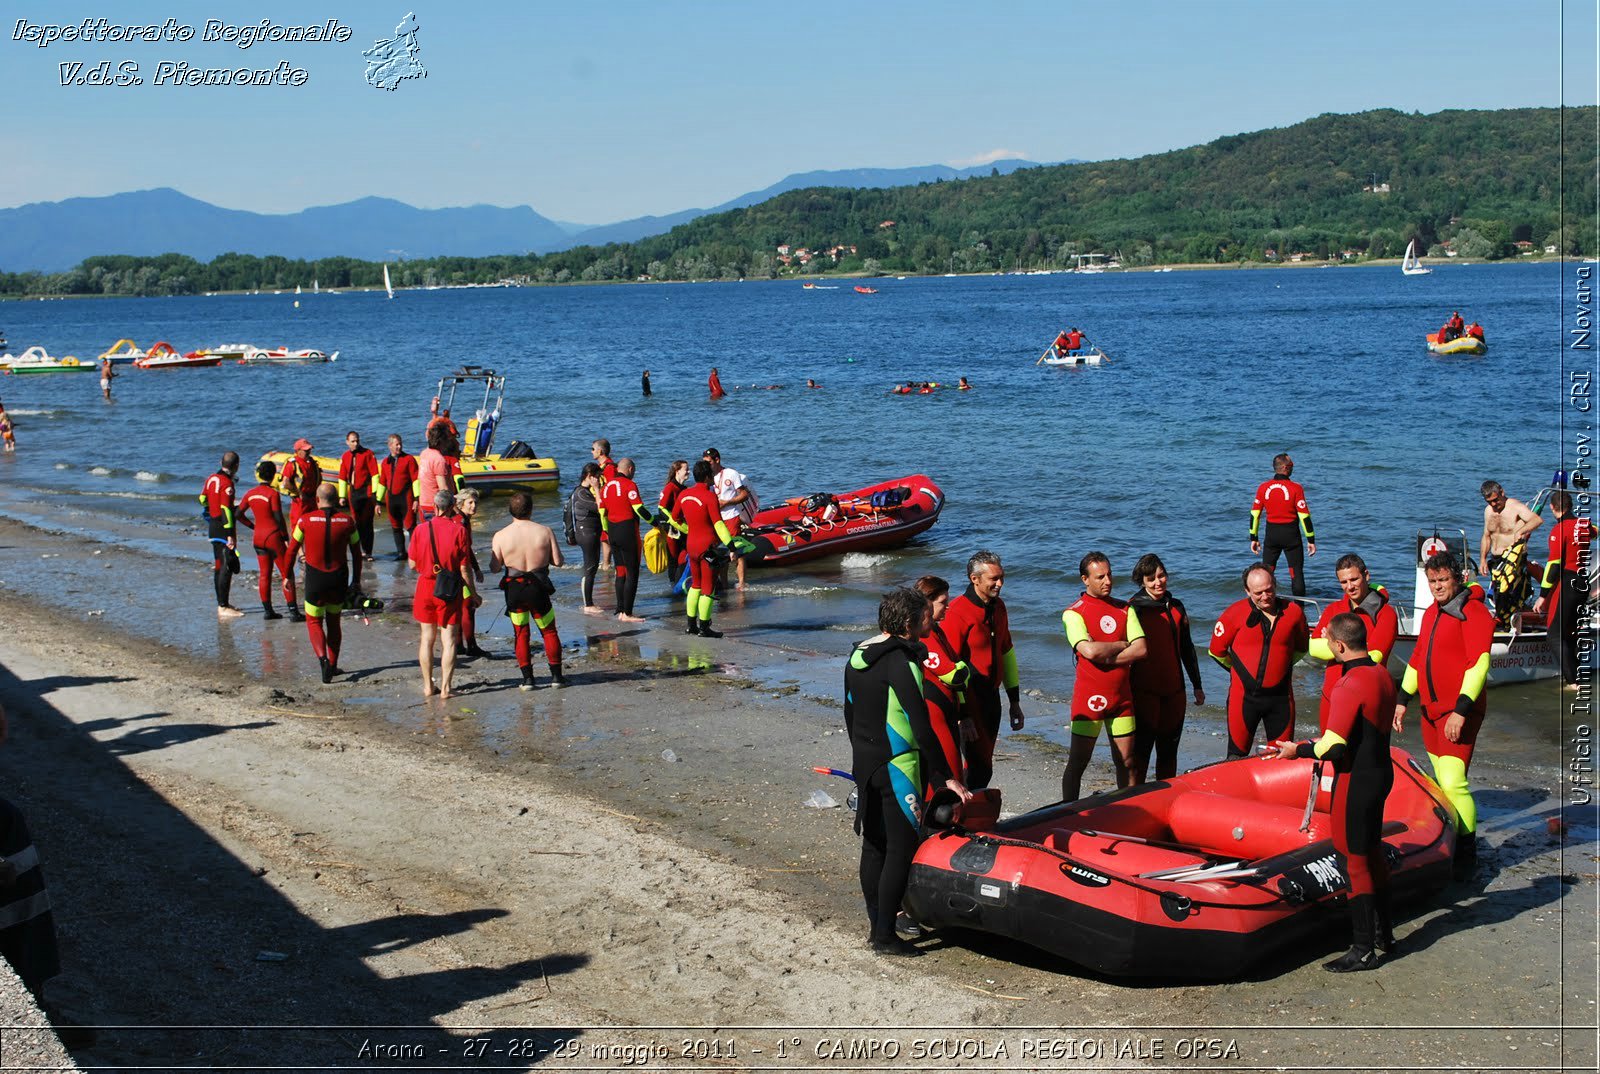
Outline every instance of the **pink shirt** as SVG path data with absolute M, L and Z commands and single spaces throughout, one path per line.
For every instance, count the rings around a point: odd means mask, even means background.
M 450 479 L 451 467 L 447 456 L 437 449 L 427 448 L 418 456 L 419 504 L 423 513 L 430 514 L 434 512 L 434 497 L 440 488 L 453 488 L 453 483 Z

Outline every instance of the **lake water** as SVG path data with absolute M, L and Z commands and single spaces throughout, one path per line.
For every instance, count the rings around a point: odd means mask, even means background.
M 962 587 L 964 559 L 978 547 L 1001 553 L 1025 686 L 1065 695 L 1071 674 L 1058 616 L 1078 591 L 1077 561 L 1088 550 L 1106 551 L 1121 581 L 1140 553 L 1161 553 L 1201 632 L 1239 593 L 1251 496 L 1278 451 L 1291 451 L 1309 499 L 1322 551 L 1308 564 L 1311 596 L 1334 597 L 1333 560 L 1355 550 L 1402 601 L 1411 599 L 1411 540 L 1418 527 L 1464 527 L 1476 550 L 1481 480 L 1493 476 L 1520 497 L 1547 483 L 1560 458 L 1562 265 L 1444 266 L 1429 276 L 1405 279 L 1394 269 L 1269 270 L 880 280 L 878 294 L 803 289 L 795 282 L 426 291 L 305 295 L 263 295 L 0 303 L 0 326 L 16 354 L 31 344 L 89 359 L 121 337 L 191 349 L 233 341 L 339 350 L 332 366 L 146 371 L 121 366 L 110 405 L 92 375 L 0 378 L 0 396 L 17 419 L 19 451 L 0 460 L 0 503 L 14 517 L 208 563 L 193 497 L 224 449 L 241 453 L 245 488 L 254 458 L 304 435 L 335 456 L 352 427 L 380 454 L 390 431 L 418 450 L 436 380 L 463 362 L 494 367 L 511 378 L 500 444 L 518 437 L 559 461 L 567 490 L 597 436 L 638 461 L 640 488 L 653 496 L 674 458 L 696 459 L 710 445 L 749 477 L 767 503 L 818 490 L 842 491 L 920 470 L 942 485 L 949 503 L 937 527 L 908 549 L 752 574 L 753 588 L 719 615 L 719 626 L 830 655 L 870 628 L 882 588 L 933 572 Z M 1491 351 L 1483 358 L 1433 358 L 1422 341 L 1455 308 L 1486 326 Z M 1114 359 L 1102 368 L 1059 370 L 1034 365 L 1057 329 L 1077 324 Z M 645 579 L 638 611 L 680 623 L 663 579 Z M 976 390 L 900 398 L 888 389 L 910 378 L 952 384 L 965 374 Z M 715 364 L 731 394 L 709 403 L 704 379 Z M 540 495 L 535 517 L 559 526 L 560 500 Z M 1213 702 L 1222 702 L 1223 674 L 1209 668 Z M 650 368 L 655 396 L 641 398 L 639 372 Z

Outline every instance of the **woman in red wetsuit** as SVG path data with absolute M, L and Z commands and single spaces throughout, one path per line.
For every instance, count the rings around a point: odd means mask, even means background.
M 716 367 L 712 367 L 708 380 L 708 387 L 711 399 L 715 400 L 722 397 L 725 393 L 720 381 L 720 378 Z
M 944 753 L 946 770 L 953 773 L 962 772 L 961 747 L 963 732 L 960 718 L 962 697 L 970 674 L 967 664 L 954 658 L 952 644 L 940 625 L 949 604 L 949 584 L 941 578 L 929 575 L 918 579 L 912 587 L 928 599 L 932 615 L 930 632 L 921 639 L 928 653 L 923 663 L 923 696 L 926 701 L 931 725 Z
M 489 654 L 477 644 L 475 633 L 475 610 L 483 604 L 481 591 L 483 583 L 483 573 L 473 547 L 472 522 L 478 507 L 478 493 L 472 489 L 464 489 L 457 496 L 456 502 L 458 518 L 465 533 L 469 565 L 474 581 L 466 590 L 462 606 L 460 638 L 458 653 L 474 657 L 484 657 Z
M 723 636 L 711 626 L 714 585 L 714 568 L 704 558 L 706 552 L 719 541 L 725 545 L 733 539 L 722 519 L 719 501 L 712 484 L 715 472 L 709 462 L 703 459 L 695 463 L 693 469 L 694 484 L 677 496 L 672 516 L 685 527 L 688 564 L 691 574 L 686 603 L 687 625 L 686 633 L 714 638 Z
M 1138 617 L 1147 642 L 1147 657 L 1131 665 L 1135 732 L 1130 772 L 1132 784 L 1144 783 L 1152 748 L 1156 754 L 1156 779 L 1167 779 L 1177 774 L 1178 745 L 1181 738 L 1186 708 L 1184 676 L 1186 672 L 1197 706 L 1204 703 L 1198 660 L 1190 630 L 1190 622 L 1183 603 L 1169 592 L 1167 572 L 1160 558 L 1152 553 L 1139 558 L 1132 573 L 1132 581 L 1141 587 L 1128 603 Z
M 667 477 L 658 499 L 658 507 L 670 517 L 677 500 L 691 480 L 690 468 L 687 461 L 679 458 L 670 465 Z M 674 590 L 684 569 L 684 540 L 670 525 L 663 530 L 668 552 L 667 572 Z

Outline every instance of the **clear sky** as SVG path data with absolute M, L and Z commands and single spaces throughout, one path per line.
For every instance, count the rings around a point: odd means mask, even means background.
M 274 213 L 379 194 L 424 207 L 525 204 L 554 219 L 594 224 L 715 204 L 800 170 L 972 163 L 1012 154 L 1039 161 L 1139 156 L 1333 112 L 1392 107 L 1408 112 L 1596 103 L 1596 0 L 1296 3 L 1278 0 L 1113 2 L 1074 0 L 727 3 L 618 0 L 601 4 L 476 0 L 333 3 L 5 2 L 0 20 L 0 207 L 168 185 L 222 206 Z M 17 24 L 80 23 L 85 18 L 139 24 L 170 19 L 197 29 L 192 42 L 94 44 L 14 40 Z M 425 77 L 386 92 L 367 85 L 362 50 L 389 36 L 407 11 L 415 11 Z M 354 31 L 349 43 L 260 43 L 248 48 L 200 41 L 206 19 L 304 26 L 334 17 Z M 155 86 L 156 64 L 165 60 L 203 68 L 271 68 L 283 61 L 308 72 L 304 86 Z M 143 86 L 61 86 L 60 63 L 136 62 Z

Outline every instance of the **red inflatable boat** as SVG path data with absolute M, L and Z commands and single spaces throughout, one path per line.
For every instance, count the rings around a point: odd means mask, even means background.
M 769 565 L 790 564 L 832 555 L 896 547 L 930 528 L 937 520 L 945 500 L 939 487 L 925 475 L 918 474 L 880 483 L 845 494 L 818 493 L 788 500 L 780 506 L 758 512 L 741 534 L 756 546 L 745 558 L 746 564 Z
M 1256 757 L 1220 762 L 1174 778 L 1051 806 L 972 832 L 957 827 L 928 837 L 916 855 L 904 906 L 924 925 L 965 927 L 1017 939 L 1108 975 L 1221 979 L 1237 976 L 1256 960 L 1318 931 L 1344 926 L 1347 877 L 1329 836 L 1330 783 L 1321 780 L 1308 818 L 1314 761 Z M 1396 900 L 1432 892 L 1450 882 L 1457 819 L 1440 790 L 1404 750 L 1391 749 L 1396 778 L 1385 808 L 1384 838 Z

